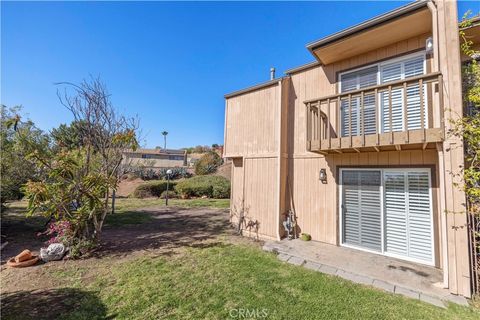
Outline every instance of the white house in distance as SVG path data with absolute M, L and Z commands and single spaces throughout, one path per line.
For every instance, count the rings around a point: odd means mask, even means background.
M 123 163 L 132 166 L 145 167 L 143 168 L 157 170 L 164 168 L 187 167 L 187 154 L 186 150 L 164 149 L 159 148 L 151 149 L 145 149 L 141 148 L 143 149 L 129 150 L 123 153 Z

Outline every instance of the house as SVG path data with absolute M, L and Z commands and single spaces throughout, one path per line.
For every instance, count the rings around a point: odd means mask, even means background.
M 129 150 L 123 153 L 123 164 L 131 166 L 144 167 L 142 168 L 149 169 L 158 170 L 164 168 L 183 167 L 187 167 L 187 154 L 185 150 L 164 149 L 160 148 L 153 149 L 143 149 Z
M 282 239 L 285 235 L 282 224 L 289 209 L 296 214 L 298 229 L 311 235 L 312 240 L 379 254 L 437 268 L 443 271 L 444 285 L 451 293 L 471 297 L 471 278 L 469 266 L 469 243 L 464 204 L 465 197 L 458 174 L 464 162 L 462 141 L 448 134 L 452 119 L 462 114 L 461 62 L 458 29 L 457 2 L 438 0 L 415 2 L 306 45 L 315 61 L 287 71 L 285 76 L 226 95 L 224 158 L 232 159 L 231 221 L 237 224 L 240 218 L 256 225 L 258 236 L 269 239 Z

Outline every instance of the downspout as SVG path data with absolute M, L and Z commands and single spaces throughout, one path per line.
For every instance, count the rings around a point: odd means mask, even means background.
M 281 240 L 280 232 L 280 228 L 281 222 L 280 223 L 281 209 L 281 197 L 282 181 L 281 177 L 282 171 L 282 81 L 281 78 L 278 82 L 278 106 L 279 116 L 277 132 L 278 140 L 278 154 L 277 177 L 277 189 L 276 191 L 277 195 L 276 199 L 277 199 L 276 203 L 277 207 L 276 214 L 277 219 L 276 224 L 276 235 L 277 241 Z
M 446 205 L 445 174 L 445 170 L 443 146 L 442 144 L 438 143 L 437 148 L 439 168 L 439 190 L 440 206 L 439 210 L 441 217 L 441 236 L 442 250 L 443 288 L 448 288 L 449 286 L 448 242 L 447 238 L 448 234 L 446 216 Z M 439 42 L 439 34 L 438 15 L 437 8 L 434 1 L 429 1 L 427 5 L 432 15 L 432 32 L 434 47 L 434 65 L 435 71 L 440 71 Z M 444 110 L 439 110 L 440 112 L 444 112 Z M 443 83 L 439 84 L 443 86 Z

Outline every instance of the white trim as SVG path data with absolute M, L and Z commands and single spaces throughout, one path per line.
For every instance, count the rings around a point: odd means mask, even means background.
M 426 61 L 426 52 L 423 50 L 404 55 L 374 63 L 363 66 L 356 68 L 347 70 L 339 73 L 339 91 L 341 94 L 341 77 L 346 74 L 363 70 L 363 69 L 367 69 L 372 67 L 377 66 L 377 73 L 379 77 L 378 71 L 380 67 L 384 65 L 411 59 L 417 57 L 422 56 L 424 57 L 424 61 Z M 377 77 L 377 84 L 379 84 L 380 80 L 380 79 L 381 78 Z M 424 73 L 425 71 L 425 66 L 427 65 L 424 65 Z
M 363 251 L 378 254 L 416 263 L 423 264 L 431 266 L 435 266 L 435 262 L 436 258 L 435 254 L 434 239 L 433 216 L 432 178 L 431 170 L 428 168 L 390 168 L 386 167 L 376 168 L 340 168 L 339 173 L 339 233 L 340 237 L 339 246 L 346 247 Z M 430 227 L 431 249 L 431 261 L 427 261 L 409 257 L 394 254 L 386 252 L 385 243 L 385 217 L 384 219 L 385 212 L 384 208 L 385 204 L 384 197 L 384 172 L 426 172 L 428 175 L 429 191 L 430 213 Z M 381 205 L 381 251 L 377 251 L 352 245 L 345 244 L 343 240 L 343 180 L 343 171 L 379 171 L 381 175 L 380 195 Z

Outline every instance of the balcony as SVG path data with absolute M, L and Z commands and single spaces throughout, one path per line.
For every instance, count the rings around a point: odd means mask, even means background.
M 306 147 L 308 151 L 324 154 L 351 152 L 389 151 L 397 150 L 434 148 L 436 143 L 444 141 L 443 88 L 442 74 L 436 72 L 381 84 L 311 100 L 304 101 L 307 109 L 306 126 Z

